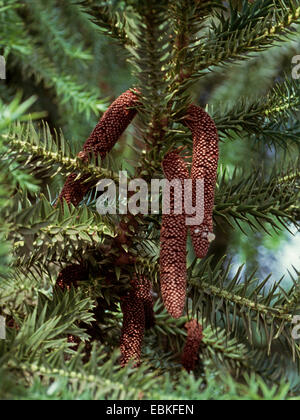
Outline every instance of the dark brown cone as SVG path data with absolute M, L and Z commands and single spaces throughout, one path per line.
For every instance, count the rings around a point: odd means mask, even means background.
M 135 116 L 137 112 L 136 108 L 139 102 L 137 95 L 131 91 L 128 90 L 117 98 L 104 114 L 99 122 L 84 145 L 83 150 L 87 156 L 90 152 L 96 155 L 100 154 L 102 160 L 113 147 Z
M 170 193 L 171 202 L 170 204 L 171 214 L 163 214 L 162 221 L 162 225 L 160 239 L 160 274 L 161 292 L 165 307 L 171 316 L 178 318 L 182 315 L 185 304 L 186 294 L 186 249 L 187 233 L 186 218 L 184 212 L 181 214 L 174 214 L 174 192 L 171 188 L 171 195 Z M 176 151 L 172 151 L 166 155 L 162 164 L 165 176 L 170 181 L 178 179 L 182 182 L 182 188 L 184 179 L 188 179 L 189 175 L 186 163 Z
M 138 98 L 136 94 L 128 90 L 115 100 L 104 114 L 83 146 L 83 151 L 79 153 L 78 157 L 87 162 L 91 154 L 98 155 L 103 159 L 106 155 L 113 147 L 135 116 L 137 112 L 135 108 L 138 104 Z M 65 199 L 67 203 L 76 206 L 81 202 L 84 196 L 89 190 L 93 184 L 89 183 L 82 183 L 89 177 L 84 177 L 76 181 L 77 174 L 73 173 L 67 179 L 58 200 Z
M 135 366 L 140 366 L 141 351 L 145 328 L 151 328 L 155 322 L 153 308 L 153 302 L 151 294 L 151 284 L 149 280 L 145 278 L 138 278 L 136 275 L 131 283 L 131 289 L 127 296 L 121 300 L 121 307 L 123 314 L 123 324 L 120 343 L 121 357 L 121 366 L 124 367 L 131 360 L 135 361 Z
M 73 264 L 66 267 L 59 273 L 56 284 L 60 289 L 65 290 L 69 290 L 73 284 L 75 288 L 76 287 L 78 286 L 78 282 L 88 279 L 88 271 L 84 265 L 80 264 Z
M 88 175 L 76 180 L 77 174 L 73 173 L 69 175 L 66 181 L 60 194 L 59 199 L 60 200 L 64 199 L 68 204 L 73 204 L 76 208 L 79 204 L 92 186 L 94 183 L 84 183 L 85 180 L 88 179 Z
M 144 307 L 145 321 L 145 329 L 149 329 L 153 327 L 155 324 L 155 318 L 153 308 L 153 298 L 151 292 L 151 282 L 145 277 L 141 277 L 139 281 L 136 277 L 132 283 L 132 287 L 135 288 L 136 292 L 138 298 L 142 299 Z
M 121 306 L 123 314 L 123 326 L 121 334 L 120 348 L 121 352 L 121 366 L 123 367 L 128 364 L 129 361 L 134 360 L 137 367 L 140 364 L 141 350 L 145 327 L 145 323 L 144 306 L 142 300 L 136 297 L 136 296 L 133 290 L 121 301 Z
M 218 146 L 219 139 L 216 126 L 214 122 L 211 118 L 204 110 L 197 106 L 191 105 L 188 110 L 188 114 L 185 120 L 185 124 L 190 128 L 193 136 L 193 159 L 191 175 L 193 183 L 193 205 L 196 205 L 196 192 L 195 188 L 197 179 L 204 179 L 204 216 L 203 223 L 199 226 L 191 226 L 190 229 L 195 252 L 198 258 L 203 258 L 207 253 L 210 243 L 213 239 L 213 219 L 214 195 L 216 183 L 219 153 Z
M 189 372 L 194 370 L 198 359 L 199 350 L 203 337 L 203 333 L 202 326 L 196 321 L 198 320 L 193 319 L 185 324 L 185 328 L 187 329 L 187 337 L 186 342 L 181 359 L 182 364 L 185 369 Z

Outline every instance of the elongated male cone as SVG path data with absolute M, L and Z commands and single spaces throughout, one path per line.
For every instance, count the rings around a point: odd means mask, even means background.
M 88 271 L 84 264 L 73 264 L 68 266 L 67 266 L 59 273 L 56 284 L 60 289 L 65 290 L 69 290 L 73 284 L 75 288 L 76 287 L 78 286 L 78 282 L 83 281 L 88 279 Z
M 174 210 L 176 203 L 180 205 L 180 197 L 175 197 L 174 190 L 171 188 L 170 201 L 171 214 L 163 214 L 160 241 L 160 277 L 161 291 L 164 304 L 169 314 L 175 318 L 179 318 L 182 315 L 185 304 L 186 294 L 186 252 L 187 230 L 185 215 L 183 211 L 179 214 L 174 214 Z M 164 174 L 168 181 L 179 180 L 183 193 L 184 179 L 189 179 L 189 174 L 186 163 L 176 150 L 167 154 L 162 163 Z M 182 193 L 181 205 L 183 206 L 183 199 L 184 195 Z
M 135 275 L 131 282 L 131 290 L 121 301 L 121 307 L 123 314 L 123 325 L 121 333 L 120 347 L 121 353 L 121 366 L 125 366 L 131 360 L 135 361 L 135 367 L 140 364 L 142 344 L 145 330 L 154 326 L 155 322 L 153 308 L 153 300 L 151 294 L 151 284 L 149 280 L 142 276 Z
M 185 124 L 190 128 L 193 136 L 193 158 L 191 176 L 193 184 L 193 205 L 196 205 L 196 180 L 204 180 L 204 217 L 202 225 L 190 226 L 191 235 L 195 252 L 198 258 L 203 258 L 207 253 L 210 243 L 214 239 L 213 228 L 213 219 L 214 197 L 216 183 L 219 152 L 218 143 L 219 139 L 217 129 L 214 122 L 208 114 L 201 108 L 192 104 L 188 110 L 188 114 L 185 120 Z
M 133 92 L 128 90 L 115 100 L 104 114 L 83 146 L 83 150 L 78 156 L 84 161 L 88 161 L 90 155 L 98 155 L 103 159 L 106 155 L 113 147 L 135 116 L 137 112 L 136 107 L 138 104 L 138 96 Z M 93 184 L 83 182 L 88 178 L 87 176 L 75 181 L 77 174 L 72 173 L 67 179 L 59 197 L 60 200 L 65 199 L 69 205 L 71 203 L 75 206 L 77 206 L 89 190 Z
M 182 364 L 185 369 L 189 372 L 194 370 L 199 356 L 199 350 L 203 337 L 203 333 L 202 326 L 194 318 L 185 324 L 185 328 L 187 329 L 187 337 L 186 342 L 181 359 Z
M 83 198 L 94 184 L 88 183 L 83 182 L 88 179 L 88 176 L 84 176 L 77 180 L 77 174 L 72 172 L 68 177 L 64 185 L 59 197 L 60 200 L 64 199 L 68 204 L 72 204 L 76 207 L 79 205 Z
M 135 116 L 137 112 L 136 105 L 137 107 L 139 99 L 133 91 L 128 90 L 117 98 L 103 115 L 99 122 L 84 145 L 83 152 L 87 155 L 90 153 L 99 154 L 103 160 L 106 155 L 113 147 Z
M 132 287 L 134 287 L 136 292 L 137 297 L 143 301 L 145 320 L 145 329 L 151 329 L 155 324 L 155 317 L 153 307 L 154 301 L 153 303 L 153 298 L 151 293 L 152 289 L 150 280 L 143 276 L 138 279 L 137 276 L 132 283 Z

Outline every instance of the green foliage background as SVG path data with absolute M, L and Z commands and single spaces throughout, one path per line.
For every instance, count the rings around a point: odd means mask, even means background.
M 219 1 L 165 0 L 148 2 L 143 0 L 86 0 L 79 3 L 72 0 L 0 0 L 0 54 L 6 56 L 7 80 L 0 80 L 0 138 L 1 158 L 0 175 L 0 312 L 8 321 L 7 340 L 0 340 L 0 398 L 6 399 L 300 399 L 300 343 L 292 339 L 292 316 L 300 313 L 299 250 L 293 268 L 278 258 L 285 244 L 294 241 L 299 228 L 299 155 L 300 135 L 299 112 L 299 81 L 291 78 L 293 56 L 300 54 L 299 19 L 300 1 Z M 108 247 L 115 235 L 118 218 L 100 217 L 95 210 L 95 193 L 89 194 L 78 208 L 53 209 L 53 204 L 67 175 L 75 170 L 80 174 L 88 173 L 95 183 L 103 177 L 116 178 L 119 170 L 127 169 L 131 175 L 137 170 L 147 179 L 162 176 L 160 164 L 165 152 L 172 147 L 184 145 L 191 151 L 192 139 L 179 122 L 191 100 L 207 109 L 219 128 L 221 156 L 214 214 L 217 238 L 204 261 L 196 260 L 190 245 L 188 252 L 189 299 L 185 318 L 172 320 L 163 308 L 159 295 L 158 262 L 160 217 L 144 217 L 134 235 L 132 253 L 138 256 L 135 269 L 149 277 L 158 296 L 155 303 L 156 325 L 145 337 L 142 367 L 120 369 L 118 363 L 118 344 L 122 321 L 119 298 L 129 286 L 132 269 L 115 267 L 116 250 Z M 142 87 L 142 108 L 137 119 L 99 168 L 93 164 L 86 166 L 75 157 L 102 114 L 115 97 L 134 85 Z M 180 366 L 180 356 L 184 343 L 186 317 L 197 316 L 205 328 L 197 371 L 188 375 Z M 90 266 L 90 278 L 77 289 L 62 293 L 54 288 L 58 271 L 65 265 L 83 260 Z M 83 343 L 91 340 L 86 326 L 96 323 L 98 335 L 88 349 Z M 78 350 L 66 340 L 71 333 L 83 340 Z M 169 117 L 171 124 L 162 132 L 163 117 Z M 94 307 L 102 308 L 95 321 Z M 277 270 L 272 277 L 269 265 Z

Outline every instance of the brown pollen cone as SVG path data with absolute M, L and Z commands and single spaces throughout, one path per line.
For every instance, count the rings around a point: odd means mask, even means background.
M 76 180 L 77 176 L 77 173 L 71 173 L 68 177 L 59 196 L 59 200 L 65 200 L 69 204 L 73 204 L 76 208 L 79 204 L 92 186 L 94 184 L 84 182 L 89 176 L 84 176 Z
M 192 319 L 184 325 L 187 330 L 187 337 L 185 346 L 181 358 L 181 362 L 184 368 L 189 372 L 194 370 L 198 359 L 199 348 L 203 338 L 203 333 L 202 326 L 196 321 L 198 320 Z
M 187 234 L 186 217 L 183 211 L 179 214 L 174 214 L 175 200 L 174 189 L 171 187 L 170 202 L 170 214 L 163 214 L 160 238 L 160 277 L 161 291 L 164 304 L 169 314 L 175 318 L 179 318 L 182 315 L 185 304 L 186 294 L 186 248 Z M 189 174 L 186 163 L 177 151 L 172 151 L 165 156 L 162 165 L 165 176 L 168 181 L 176 180 L 180 180 L 183 192 L 184 180 L 189 178 Z M 182 204 L 184 195 L 182 194 Z
M 149 280 L 143 277 L 139 278 L 136 275 L 131 282 L 131 289 L 127 296 L 121 299 L 121 307 L 123 314 L 123 325 L 121 333 L 120 347 L 121 353 L 121 366 L 124 367 L 131 360 L 135 361 L 135 366 L 140 366 L 141 350 L 145 329 L 150 328 L 154 325 L 153 301 L 151 294 L 151 284 Z
M 191 175 L 193 183 L 193 205 L 196 205 L 196 180 L 204 180 L 204 218 L 202 224 L 197 226 L 190 226 L 191 235 L 195 252 L 198 258 L 204 258 L 207 253 L 210 243 L 214 239 L 213 230 L 213 218 L 214 198 L 217 175 L 219 152 L 218 143 L 219 139 L 217 129 L 214 122 L 208 114 L 201 108 L 192 104 L 188 110 L 188 114 L 185 120 L 185 124 L 190 128 L 193 138 L 193 158 Z
M 128 90 L 117 98 L 103 115 L 83 147 L 83 151 L 79 153 L 78 157 L 87 163 L 91 154 L 98 155 L 103 159 L 106 155 L 113 147 L 127 127 L 131 123 L 137 112 L 135 108 L 138 104 L 138 96 L 133 92 Z M 78 174 L 72 173 L 67 179 L 58 200 L 65 199 L 69 205 L 71 203 L 75 206 L 77 206 L 94 183 L 83 183 L 89 176 L 83 177 L 75 181 Z
M 142 299 L 138 297 L 134 288 L 127 295 L 121 299 L 121 307 L 123 314 L 123 323 L 120 342 L 121 359 L 120 363 L 122 367 L 126 366 L 128 362 L 134 360 L 135 362 L 135 366 L 139 366 L 140 362 L 142 344 L 145 328 L 145 320 L 144 307 Z
M 155 317 L 153 309 L 153 303 L 154 305 L 153 298 L 151 292 L 152 292 L 151 283 L 145 276 L 139 278 L 139 281 L 137 276 L 132 283 L 132 287 L 135 287 L 135 292 L 138 298 L 140 298 L 143 302 L 145 318 L 145 329 L 151 329 L 155 324 Z
M 135 116 L 137 112 L 136 108 L 139 103 L 138 96 L 130 90 L 128 90 L 117 98 L 103 115 L 99 122 L 84 145 L 83 150 L 86 154 L 93 153 L 96 155 L 100 155 L 103 160 L 106 155 L 113 147 Z
M 64 268 L 59 274 L 57 279 L 56 284 L 60 289 L 64 290 L 68 290 L 70 289 L 72 285 L 76 288 L 78 286 L 78 282 L 88 279 L 88 271 L 84 265 L 80 264 L 73 264 Z

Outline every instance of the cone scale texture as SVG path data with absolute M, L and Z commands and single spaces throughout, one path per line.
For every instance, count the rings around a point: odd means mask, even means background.
M 138 98 L 136 94 L 129 90 L 128 90 L 117 98 L 103 115 L 83 147 L 83 151 L 79 153 L 78 157 L 87 162 L 90 155 L 100 156 L 102 160 L 113 147 L 127 127 L 131 123 L 137 112 L 135 108 L 138 104 Z M 76 180 L 78 174 L 72 173 L 67 179 L 59 197 L 60 200 L 64 200 L 69 204 L 76 206 L 81 202 L 84 196 L 89 190 L 93 184 L 89 183 L 84 183 L 84 181 L 88 179 L 88 176 Z
M 198 258 L 204 258 L 207 254 L 210 243 L 214 238 L 213 231 L 213 218 L 214 198 L 217 174 L 219 153 L 218 144 L 219 139 L 217 129 L 214 122 L 208 114 L 201 108 L 192 104 L 188 110 L 188 114 L 185 120 L 185 124 L 190 128 L 193 138 L 193 156 L 191 176 L 193 183 L 193 205 L 196 205 L 195 188 L 196 179 L 204 179 L 204 218 L 203 223 L 199 226 L 191 226 L 190 229 L 195 252 Z
M 153 298 L 151 292 L 151 282 L 146 277 L 142 277 L 140 281 L 136 280 L 134 282 L 133 287 L 135 288 L 137 297 L 142 300 L 144 308 L 145 320 L 145 328 L 146 330 L 152 328 L 155 324 L 155 318 L 153 308 Z
M 160 277 L 161 291 L 164 304 L 168 312 L 175 318 L 179 318 L 182 314 L 185 305 L 186 293 L 186 252 L 187 228 L 185 214 L 174 214 L 174 192 L 171 188 L 170 201 L 170 206 L 171 214 L 163 214 L 162 219 L 162 224 L 160 238 Z M 182 183 L 182 190 L 183 192 L 184 179 L 190 178 L 186 163 L 178 153 L 175 151 L 166 155 L 163 161 L 162 165 L 165 176 L 168 181 L 179 179 Z
M 203 337 L 202 329 L 201 325 L 196 321 L 198 320 L 193 319 L 185 324 L 185 328 L 187 329 L 187 337 L 184 349 L 182 354 L 181 361 L 184 368 L 189 372 L 194 370 L 198 359 L 200 345 L 202 341 Z
M 81 264 L 73 264 L 66 267 L 59 273 L 56 284 L 61 290 L 69 290 L 73 284 L 75 288 L 76 287 L 78 286 L 78 282 L 88 279 L 88 272 L 85 266 Z
M 145 330 L 147 328 L 151 328 L 154 324 L 153 303 L 151 293 L 151 284 L 149 280 L 135 276 L 131 284 L 132 287 L 129 293 L 121 301 L 121 307 L 123 314 L 123 324 L 121 334 L 120 346 L 121 354 L 121 367 L 127 365 L 129 361 L 134 361 L 136 367 L 140 364 L 142 344 Z

